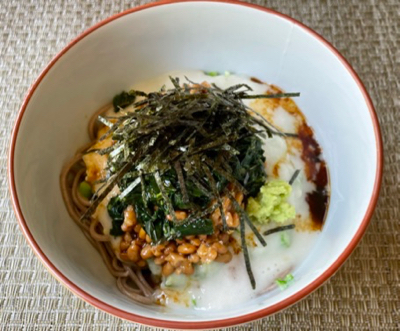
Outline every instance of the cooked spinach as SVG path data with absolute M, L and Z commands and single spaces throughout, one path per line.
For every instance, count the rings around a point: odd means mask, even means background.
M 121 109 L 122 109 L 134 103 L 136 99 L 137 96 L 146 96 L 147 94 L 143 92 L 139 91 L 132 90 L 128 92 L 124 91 L 121 92 L 121 93 L 114 96 L 113 101 L 114 111 L 117 112 Z
M 127 92 L 124 91 L 114 97 L 113 100 L 114 111 L 117 112 L 121 109 L 126 107 L 133 103 L 135 101 L 136 97 L 136 95 L 132 95 Z
M 232 157 L 230 161 L 230 165 L 233 171 L 233 175 L 244 187 L 247 191 L 249 196 L 255 196 L 259 191 L 261 187 L 265 182 L 266 178 L 265 168 L 264 164 L 265 160 L 263 153 L 262 142 L 259 137 L 252 135 L 238 141 L 235 147 L 239 152 L 239 154 Z
M 110 231 L 110 235 L 116 236 L 123 235 L 124 232 L 122 231 L 121 227 L 123 223 L 124 219 L 124 211 L 126 207 L 124 203 L 118 198 L 120 197 L 112 197 L 114 198 L 110 199 L 108 206 L 107 204 L 107 209 L 108 213 L 112 219 L 112 227 Z

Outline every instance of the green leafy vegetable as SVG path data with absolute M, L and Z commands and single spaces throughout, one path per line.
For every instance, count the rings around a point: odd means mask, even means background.
M 124 108 L 130 105 L 135 101 L 136 97 L 136 95 L 135 94 L 131 94 L 127 92 L 124 91 L 114 97 L 113 100 L 114 111 L 117 112 L 122 108 Z
M 235 147 L 239 153 L 239 154 L 232 156 L 230 164 L 233 171 L 233 175 L 244 187 L 248 192 L 249 196 L 253 196 L 257 194 L 261 187 L 265 183 L 266 177 L 264 164 L 265 158 L 263 154 L 262 142 L 255 134 L 242 139 L 235 144 Z
M 118 236 L 123 234 L 124 233 L 121 228 L 122 224 L 123 224 L 124 218 L 123 213 L 125 209 L 124 205 L 118 197 L 113 197 L 110 201 L 107 207 L 107 210 L 109 214 L 113 221 L 112 222 L 112 227 L 110 231 L 110 234 L 114 236 Z
M 194 219 L 196 220 L 189 221 L 182 224 L 179 224 L 174 227 L 175 233 L 176 238 L 179 238 L 190 235 L 199 235 L 204 234 L 208 235 L 213 234 L 213 224 L 211 220 L 209 219 Z
M 136 201 L 135 205 L 135 211 L 137 218 L 139 222 L 144 228 L 146 233 L 149 235 L 153 242 L 159 242 L 163 237 L 163 220 L 165 216 L 163 209 L 159 208 L 154 213 L 150 213 L 144 205 L 138 201 Z

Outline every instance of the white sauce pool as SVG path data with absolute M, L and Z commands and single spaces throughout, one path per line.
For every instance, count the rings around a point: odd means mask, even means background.
M 305 259 L 308 253 L 312 248 L 315 241 L 318 236 L 318 232 L 299 232 L 289 231 L 288 233 L 291 243 L 289 247 L 282 246 L 280 232 L 266 237 L 267 245 L 266 247 L 259 246 L 253 249 L 249 249 L 252 268 L 254 276 L 256 280 L 256 290 L 252 290 L 244 262 L 243 254 L 235 255 L 230 263 L 226 264 L 218 263 L 213 263 L 208 273 L 204 276 L 198 279 L 193 280 L 181 289 L 180 298 L 180 304 L 174 301 L 175 295 L 165 302 L 170 306 L 183 305 L 202 310 L 210 309 L 214 310 L 236 306 L 242 302 L 246 302 L 276 288 L 275 281 L 278 278 L 283 278 L 289 273 L 293 273 L 294 269 L 301 261 Z

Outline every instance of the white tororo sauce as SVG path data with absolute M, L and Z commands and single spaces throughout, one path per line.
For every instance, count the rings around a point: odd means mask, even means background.
M 245 267 L 243 254 L 234 255 L 232 261 L 226 264 L 220 263 L 212 263 L 208 266 L 200 266 L 193 277 L 186 278 L 182 275 L 178 276 L 171 288 L 164 280 L 157 294 L 166 306 L 190 307 L 190 309 L 216 309 L 229 307 L 252 299 L 274 288 L 275 279 L 295 270 L 311 249 L 319 232 L 303 232 L 291 230 L 286 232 L 290 242 L 290 247 L 284 246 L 281 241 L 281 233 L 272 234 L 265 238 L 269 245 L 262 247 L 255 238 L 257 247 L 249 247 L 252 268 L 257 285 L 256 290 L 252 290 Z M 271 138 L 266 138 L 264 145 L 264 154 L 266 158 L 266 170 L 269 178 L 278 178 L 289 181 L 296 169 L 300 169 L 300 173 L 292 186 L 292 193 L 288 200 L 295 207 L 298 219 L 305 220 L 309 218 L 309 208 L 305 198 L 308 192 L 314 191 L 314 184 L 307 181 L 304 171 L 305 165 L 301 158 L 301 150 L 294 148 L 289 148 L 285 139 L 280 136 L 275 135 Z M 154 79 L 136 84 L 131 88 L 147 92 L 157 91 L 164 85 L 168 88 L 174 88 L 168 77 L 179 77 L 180 82 L 186 82 L 185 77 L 196 83 L 208 82 L 213 83 L 222 88 L 227 88 L 236 84 L 244 83 L 250 86 L 253 90 L 252 94 L 264 94 L 270 86 L 254 82 L 248 77 L 236 75 L 210 77 L 201 71 L 178 71 L 165 74 Z M 295 133 L 298 119 L 281 107 L 276 107 L 270 117 L 273 125 L 285 132 Z M 111 227 L 111 221 L 106 208 L 109 200 L 116 192 L 112 192 L 98 208 L 96 214 L 104 228 L 104 232 L 108 233 Z M 245 100 L 245 104 L 257 111 L 257 104 L 251 100 Z M 114 239 L 112 243 L 115 250 L 119 249 L 119 239 Z M 278 174 L 274 174 L 273 169 L 279 163 Z M 278 226 L 270 224 L 266 227 L 273 227 Z M 235 292 L 231 289 L 241 289 Z

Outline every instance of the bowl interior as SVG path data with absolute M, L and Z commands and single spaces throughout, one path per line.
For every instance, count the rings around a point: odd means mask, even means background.
M 273 305 L 295 294 L 321 276 L 339 257 L 352 240 L 366 213 L 373 191 L 377 169 L 377 144 L 370 113 L 365 99 L 353 77 L 336 55 L 320 40 L 299 25 L 272 13 L 236 4 L 205 2 L 188 2 L 157 6 L 127 14 L 98 28 L 75 43 L 57 60 L 37 86 L 27 104 L 19 129 L 15 147 L 14 164 L 16 192 L 26 224 L 38 246 L 59 271 L 75 285 L 102 302 L 126 312 L 164 320 L 185 321 L 218 320 L 247 314 Z M 285 291 L 275 291 L 229 310 L 222 308 L 218 311 L 167 311 L 160 307 L 149 307 L 134 303 L 120 294 L 100 257 L 67 214 L 59 189 L 59 175 L 63 164 L 73 156 L 77 148 L 88 141 L 86 127 L 88 119 L 95 110 L 108 102 L 117 93 L 140 81 L 168 71 L 181 69 L 224 70 L 254 76 L 281 87 L 287 91 L 301 91 L 301 97 L 296 100 L 311 125 L 322 148 L 329 167 L 332 192 L 328 217 L 318 241 L 308 258 L 295 270 L 296 282 Z

